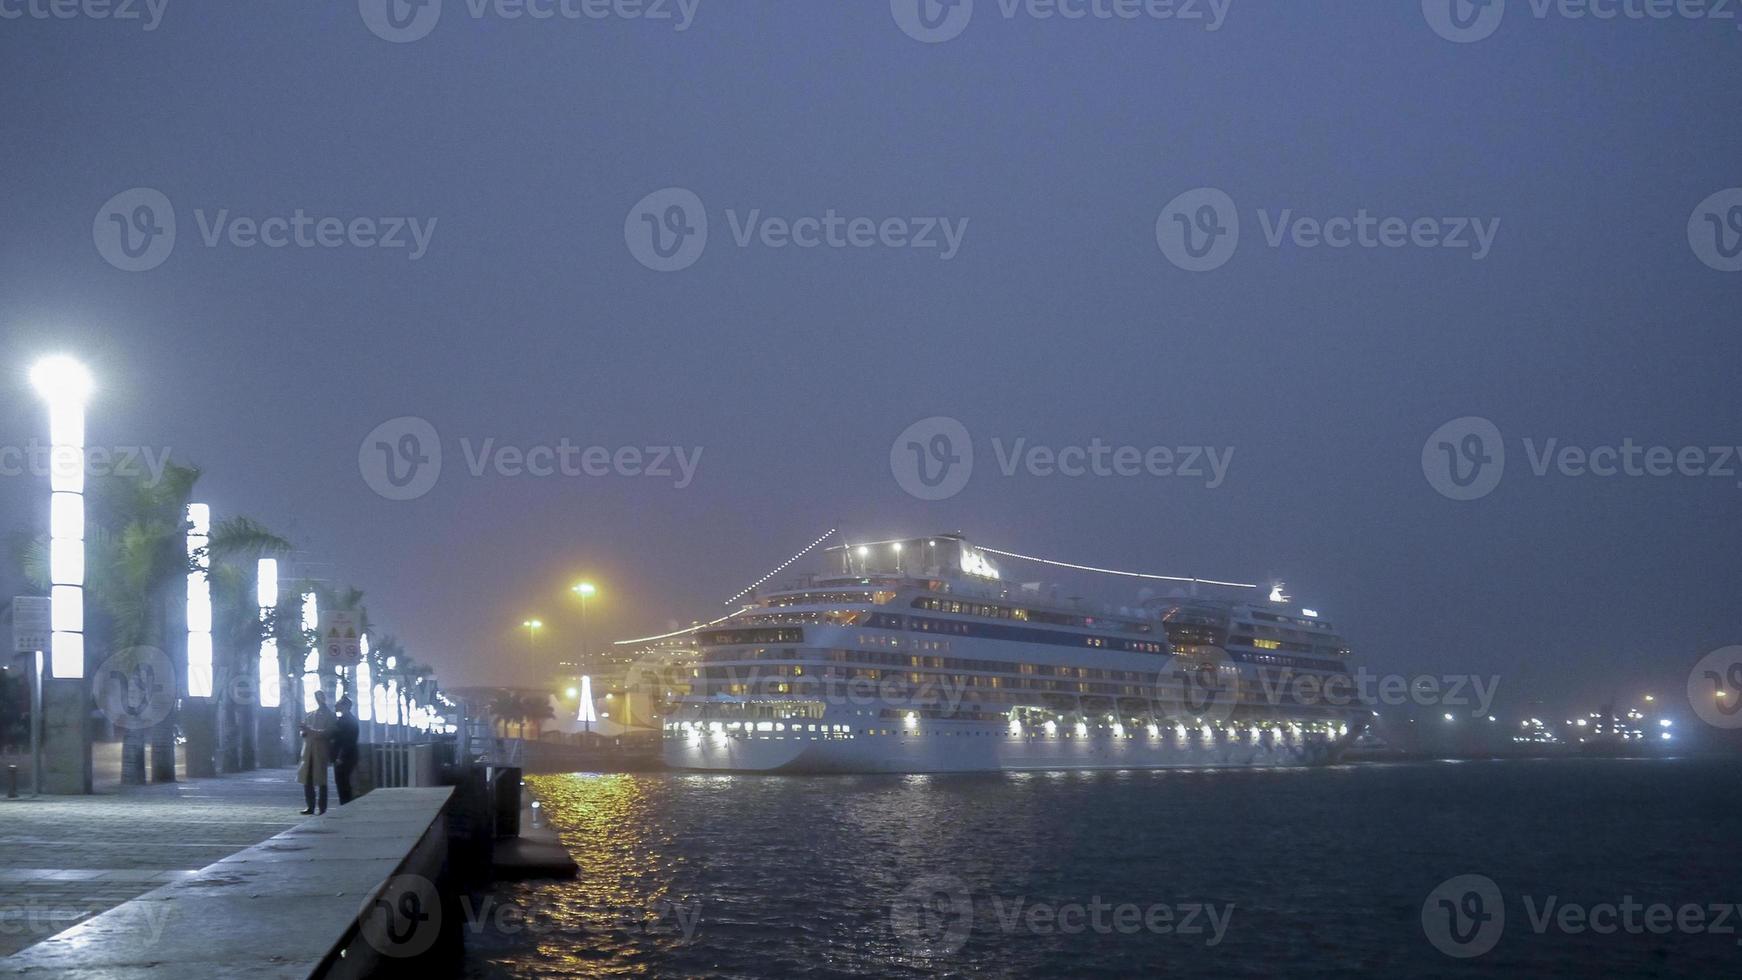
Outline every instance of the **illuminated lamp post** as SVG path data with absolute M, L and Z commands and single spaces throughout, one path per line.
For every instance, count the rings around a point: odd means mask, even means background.
M 262 766 L 271 767 L 281 765 L 283 756 L 282 723 L 278 716 L 282 714 L 282 667 L 277 638 L 269 632 L 260 642 L 257 668 L 256 691 L 259 707 L 263 710 L 255 715 L 257 761 Z M 257 560 L 256 600 L 262 622 L 271 630 L 276 626 L 279 591 L 278 562 L 272 557 Z
M 88 794 L 92 788 L 91 753 L 86 703 L 84 622 L 85 542 L 84 489 L 85 467 L 85 406 L 94 388 L 91 376 L 81 363 L 66 356 L 52 356 L 35 363 L 30 372 L 31 384 L 48 408 L 51 449 L 49 519 L 50 533 L 51 630 L 47 677 L 35 663 L 35 672 L 41 677 L 43 752 L 40 785 L 43 793 Z
M 185 517 L 188 528 L 185 537 L 186 551 L 190 564 L 187 579 L 185 611 L 186 627 L 186 655 L 181 671 L 185 678 L 187 702 L 183 723 L 187 738 L 186 764 L 189 776 L 204 777 L 215 776 L 219 767 L 218 760 L 225 750 L 214 690 L 212 611 L 209 576 L 210 507 L 201 503 L 189 503 Z

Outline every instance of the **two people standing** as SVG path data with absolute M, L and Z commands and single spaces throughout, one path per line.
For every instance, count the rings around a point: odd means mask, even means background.
M 341 806 L 354 798 L 352 778 L 358 759 L 358 726 L 350 697 L 341 697 L 336 704 L 337 711 L 329 710 L 325 691 L 316 691 L 314 695 L 317 707 L 302 719 L 303 753 L 296 777 L 303 786 L 305 801 L 304 815 L 325 814 L 328 805 L 327 766 L 331 764 Z

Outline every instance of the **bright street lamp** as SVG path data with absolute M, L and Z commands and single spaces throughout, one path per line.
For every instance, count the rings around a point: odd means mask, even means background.
M 577 660 L 584 670 L 586 663 L 587 632 L 585 616 L 587 599 L 597 594 L 597 589 L 593 583 L 586 581 L 581 581 L 572 586 L 571 590 L 580 598 L 581 605 L 580 628 L 580 648 Z
M 83 365 L 69 357 L 57 355 L 39 361 L 30 369 L 30 382 L 49 409 L 51 454 L 50 481 L 51 674 L 58 678 L 82 678 L 84 674 L 83 588 L 85 579 L 84 508 L 85 450 L 85 405 L 95 385 Z

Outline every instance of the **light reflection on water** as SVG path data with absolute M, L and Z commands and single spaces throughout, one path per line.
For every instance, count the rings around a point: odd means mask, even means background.
M 1021 773 L 948 776 L 793 777 L 691 774 L 575 775 L 527 778 L 582 869 L 576 881 L 502 885 L 493 897 L 528 911 L 528 925 L 468 934 L 468 973 L 475 977 L 804 977 L 986 975 L 1023 976 L 1459 974 L 1461 967 L 1424 943 L 1419 914 L 1425 895 L 1450 874 L 1485 873 L 1513 891 L 1615 901 L 1629 891 L 1667 901 L 1734 902 L 1726 872 L 1742 862 L 1742 792 L 1724 764 L 1679 761 L 1635 767 L 1601 759 L 1546 763 L 1431 764 L 1313 769 Z M 1686 971 L 1710 954 L 1731 963 L 1735 948 L 1712 937 L 1670 937 L 1610 946 L 1532 935 L 1521 918 L 1482 966 L 1520 974 L 1606 968 L 1636 975 Z M 1086 903 L 1097 897 L 1119 903 L 1231 903 L 1235 910 L 1224 941 L 1213 946 L 1177 935 L 1037 932 L 998 918 L 1010 902 Z M 931 958 L 892 925 L 892 908 L 916 883 L 938 878 L 962 884 L 972 895 L 972 918 L 962 947 Z

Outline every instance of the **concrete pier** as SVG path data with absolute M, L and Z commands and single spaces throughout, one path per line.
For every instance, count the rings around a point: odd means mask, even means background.
M 445 955 L 450 930 L 442 928 L 446 901 L 447 810 L 452 788 L 379 789 L 344 807 L 301 822 L 261 842 L 158 887 L 0 961 L 0 977 L 141 978 L 253 978 L 362 977 L 389 967 L 416 967 L 428 957 Z

